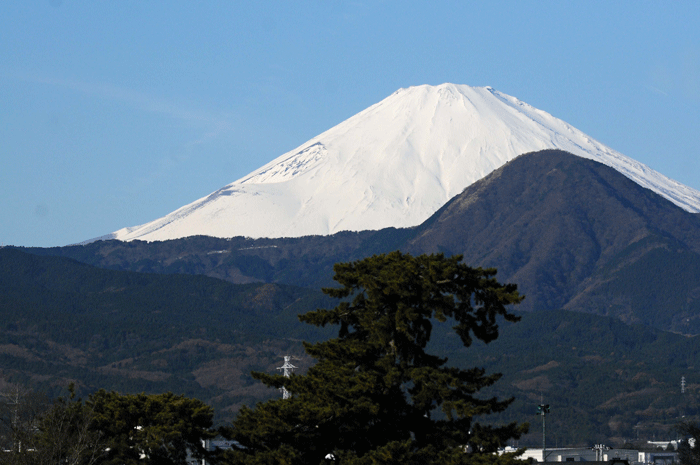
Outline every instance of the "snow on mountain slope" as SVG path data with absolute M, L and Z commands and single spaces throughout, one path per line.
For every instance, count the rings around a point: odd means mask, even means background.
M 292 237 L 330 234 L 343 230 L 364 230 L 418 225 L 466 187 L 521 154 L 554 147 L 609 165 L 643 186 L 655 191 L 688 211 L 700 212 L 700 192 L 683 185 L 613 150 L 551 115 L 489 87 L 477 88 L 464 85 L 444 84 L 439 86 L 426 85 L 401 89 L 390 96 L 240 179 L 164 217 L 143 225 L 122 229 L 100 239 L 114 238 L 122 240 L 166 240 L 194 235 L 266 237 Z

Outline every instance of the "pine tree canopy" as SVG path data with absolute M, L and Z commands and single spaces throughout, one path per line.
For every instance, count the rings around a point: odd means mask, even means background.
M 203 441 L 213 437 L 217 434 L 211 430 L 213 411 L 210 407 L 198 400 L 171 393 L 155 394 L 123 394 L 101 390 L 91 395 L 87 403 L 93 413 L 92 429 L 102 433 L 106 441 L 106 453 L 102 455 L 97 463 L 107 465 L 137 464 L 146 463 L 154 465 L 186 465 L 188 452 L 195 457 L 204 458 L 208 455 L 204 448 Z
M 479 390 L 496 382 L 500 374 L 486 374 L 482 368 L 461 369 L 447 365 L 447 360 L 426 351 L 435 324 L 450 324 L 465 346 L 469 347 L 475 338 L 488 343 L 498 336 L 498 318 L 517 322 L 517 317 L 508 311 L 507 306 L 521 301 L 516 285 L 498 283 L 495 269 L 471 268 L 461 263 L 461 255 L 448 258 L 441 254 L 417 256 L 395 252 L 350 263 L 335 264 L 334 277 L 341 287 L 322 289 L 326 294 L 343 300 L 333 309 L 319 309 L 300 316 L 301 321 L 317 326 L 334 325 L 340 327 L 336 338 L 314 344 L 305 343 L 305 350 L 318 361 L 303 375 L 284 376 L 253 373 L 254 377 L 271 387 L 285 387 L 293 397 L 260 403 L 254 409 L 243 408 L 226 433 L 241 446 L 228 453 L 224 462 L 246 464 L 326 464 L 325 457 L 330 453 L 341 464 L 447 464 L 470 463 L 507 464 L 516 461 L 515 455 L 494 455 L 496 449 L 526 431 L 527 425 L 483 426 L 473 421 L 474 417 L 503 411 L 512 400 L 482 399 L 475 396 Z

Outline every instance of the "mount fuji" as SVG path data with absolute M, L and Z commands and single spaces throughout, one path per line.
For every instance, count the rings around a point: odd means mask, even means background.
M 656 192 L 687 211 L 700 213 L 700 192 L 679 183 L 604 145 L 564 122 L 515 98 L 488 87 L 443 84 L 438 86 L 423 85 L 398 90 L 390 96 L 240 179 L 159 219 L 139 226 L 125 228 L 98 239 L 160 241 L 198 235 L 226 238 L 237 236 L 274 238 L 332 234 L 344 230 L 375 230 L 387 227 L 408 227 L 420 224 L 465 188 L 521 154 L 546 149 L 558 149 L 608 165 L 644 187 Z

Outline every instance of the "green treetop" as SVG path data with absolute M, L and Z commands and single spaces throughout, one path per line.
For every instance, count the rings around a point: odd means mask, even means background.
M 209 456 L 202 441 L 213 437 L 217 434 L 210 429 L 212 425 L 213 411 L 209 406 L 198 400 L 171 393 L 157 394 L 123 394 L 101 390 L 91 395 L 87 403 L 93 414 L 92 429 L 101 433 L 106 443 L 106 451 L 97 463 L 106 465 L 139 464 L 145 463 L 153 465 L 187 465 L 187 453 L 197 458 L 204 458 Z
M 501 375 L 487 375 L 481 368 L 463 369 L 446 366 L 447 359 L 425 352 L 435 324 L 451 321 L 464 346 L 469 346 L 474 338 L 489 342 L 498 336 L 497 319 L 518 320 L 505 306 L 522 301 L 515 284 L 501 284 L 494 279 L 495 270 L 469 267 L 461 263 L 461 256 L 446 258 L 442 254 L 416 257 L 395 252 L 350 263 L 336 264 L 334 278 L 342 287 L 322 290 L 328 295 L 345 300 L 332 310 L 321 309 L 299 316 L 302 321 L 318 326 L 339 325 L 338 337 L 315 344 L 305 343 L 306 351 L 318 361 L 305 375 L 284 376 L 253 373 L 255 377 L 271 387 L 284 387 L 293 394 L 291 399 L 271 401 L 257 405 L 255 409 L 243 408 L 227 434 L 241 446 L 229 452 L 223 462 L 247 464 L 318 464 L 330 453 L 341 464 L 401 463 L 405 464 L 508 463 L 515 460 L 514 455 L 497 456 L 492 453 L 508 439 L 519 437 L 528 427 L 514 423 L 500 427 L 486 427 L 473 422 L 473 417 L 503 411 L 511 400 L 481 399 L 474 396 L 481 389 L 494 383 Z

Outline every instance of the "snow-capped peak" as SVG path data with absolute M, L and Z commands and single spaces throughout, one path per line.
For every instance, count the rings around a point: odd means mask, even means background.
M 678 183 L 598 142 L 564 122 L 515 98 L 488 87 L 443 84 L 438 86 L 426 85 L 400 89 L 390 96 L 240 179 L 162 218 L 140 226 L 122 229 L 106 237 L 124 240 L 166 240 L 194 235 L 266 237 L 292 237 L 330 234 L 343 230 L 365 230 L 418 225 L 466 187 L 521 154 L 544 149 L 556 148 L 609 165 L 641 185 L 657 192 L 688 211 L 700 212 L 700 192 Z

